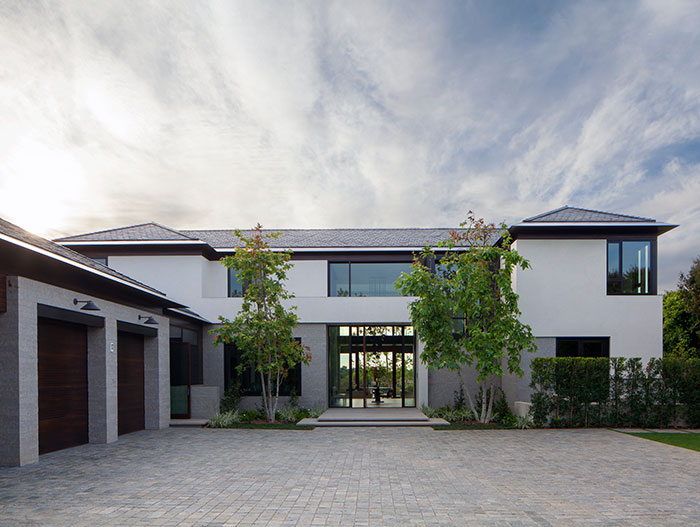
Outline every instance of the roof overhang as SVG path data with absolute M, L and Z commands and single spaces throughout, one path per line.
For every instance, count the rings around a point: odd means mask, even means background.
M 675 228 L 679 225 L 661 222 L 647 222 L 639 221 L 637 222 L 523 222 L 510 226 L 508 230 L 514 240 L 523 236 L 537 235 L 557 237 L 571 235 L 581 237 L 589 236 L 594 237 L 628 233 L 654 235 L 658 236 Z
M 140 303 L 148 303 L 163 307 L 170 307 L 181 308 L 185 306 L 169 298 L 163 294 L 102 271 L 10 236 L 0 233 L 0 241 L 9 245 L 15 250 L 5 249 L 0 264 L 7 272 L 47 282 L 75 288 L 75 284 L 84 284 L 83 290 L 90 284 L 96 285 L 97 283 L 110 284 L 114 287 L 121 289 L 121 297 L 125 296 L 126 291 L 131 291 L 134 297 Z

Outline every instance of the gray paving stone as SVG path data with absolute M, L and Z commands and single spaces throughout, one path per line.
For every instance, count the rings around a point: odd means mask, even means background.
M 126 525 L 274 527 L 303 526 L 372 527 L 376 526 L 449 527 L 468 525 L 527 527 L 653 526 L 700 525 L 700 504 L 696 498 L 700 482 L 700 453 L 605 430 L 564 430 L 438 431 L 415 428 L 318 429 L 304 432 L 268 430 L 221 430 L 174 428 L 161 431 L 147 431 L 121 436 L 117 444 L 87 445 L 41 456 L 39 465 L 0 469 L 0 526 L 65 526 Z

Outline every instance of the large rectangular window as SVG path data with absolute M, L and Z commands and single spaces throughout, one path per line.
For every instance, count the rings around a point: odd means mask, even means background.
M 344 296 L 372 297 L 395 296 L 401 296 L 394 285 L 402 272 L 411 273 L 411 263 L 344 262 L 340 263 L 333 262 L 329 264 L 329 297 Z
M 240 384 L 241 390 L 241 394 L 245 396 L 262 396 L 262 387 L 260 373 L 250 366 L 245 366 L 239 374 L 238 368 L 241 363 L 241 351 L 237 348 L 235 344 L 225 344 L 224 349 L 224 389 L 229 390 L 237 380 Z M 301 370 L 302 366 L 300 362 L 285 376 L 280 386 L 280 395 L 287 396 L 294 394 L 298 396 L 302 396 L 301 375 Z M 299 342 L 301 342 L 301 338 L 294 338 Z
M 609 337 L 564 337 L 556 339 L 556 357 L 582 357 L 589 358 L 602 357 L 606 358 L 609 357 Z
M 607 291 L 608 295 L 623 294 L 656 294 L 656 280 L 655 247 L 651 241 L 616 241 L 608 241 L 607 248 Z

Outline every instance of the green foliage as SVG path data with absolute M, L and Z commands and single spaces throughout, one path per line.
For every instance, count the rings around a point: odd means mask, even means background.
M 277 411 L 277 420 L 284 423 L 294 423 L 298 422 L 301 418 L 297 419 L 298 408 L 291 406 L 287 406 Z
M 227 428 L 231 426 L 236 423 L 241 423 L 241 416 L 237 410 L 233 410 L 218 413 L 208 421 L 207 426 L 214 428 Z
M 225 391 L 223 396 L 220 401 L 219 407 L 219 411 L 223 413 L 231 411 L 238 410 L 242 396 L 240 382 L 236 381 L 231 387 L 230 389 Z
M 461 224 L 463 232 L 452 231 L 450 239 L 441 242 L 439 256 L 428 246 L 415 256 L 411 274 L 402 273 L 396 285 L 402 295 L 418 297 L 410 305 L 411 318 L 417 334 L 424 343 L 421 359 L 432 369 L 460 370 L 463 365 L 471 365 L 477 370 L 477 381 L 485 383 L 507 372 L 523 375 L 520 365 L 522 351 L 535 351 L 534 339 L 530 327 L 519 321 L 518 296 L 512 289 L 512 275 L 517 268 L 528 269 L 530 264 L 514 250 L 510 250 L 510 236 L 504 224 L 499 228 L 474 217 L 470 211 L 467 221 Z M 469 398 L 470 407 L 481 422 L 488 422 L 491 416 L 494 391 L 488 389 L 478 412 Z M 454 319 L 459 319 L 464 325 L 463 331 L 454 333 Z M 436 273 L 430 269 L 439 257 L 439 267 Z M 492 244 L 500 236 L 502 244 Z
M 310 357 L 307 349 L 293 339 L 293 328 L 299 323 L 294 307 L 286 308 L 282 303 L 294 297 L 283 288 L 288 272 L 292 266 L 289 252 L 272 251 L 268 240 L 279 238 L 279 233 L 263 234 L 261 225 L 257 224 L 251 237 L 244 237 L 239 230 L 234 233 L 243 243 L 243 247 L 237 248 L 234 255 L 223 258 L 222 264 L 235 271 L 240 282 L 246 284 L 241 309 L 233 320 L 220 316 L 221 326 L 212 331 L 217 334 L 215 342 L 235 343 L 242 352 L 240 370 L 250 365 L 261 375 L 263 406 L 267 420 L 273 422 L 279 398 L 279 391 L 282 380 L 293 367 L 300 363 L 308 364 Z
M 651 359 L 645 367 L 639 358 L 537 358 L 532 361 L 531 387 L 534 391 L 531 398 L 531 414 L 535 426 L 617 426 L 654 427 L 677 426 L 682 422 L 691 427 L 700 426 L 700 360 L 675 358 Z
M 515 418 L 515 422 L 514 427 L 516 428 L 523 429 L 527 429 L 533 426 L 533 423 L 529 416 L 519 416 Z
M 691 309 L 689 302 L 693 300 L 690 294 L 679 290 L 666 292 L 663 297 L 663 349 L 664 357 L 700 358 L 700 321 Z
M 516 418 L 508 404 L 505 394 L 501 389 L 497 389 L 498 394 L 493 405 L 493 421 L 502 423 L 508 426 L 515 426 Z

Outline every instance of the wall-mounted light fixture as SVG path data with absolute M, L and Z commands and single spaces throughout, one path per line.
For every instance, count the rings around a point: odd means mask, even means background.
M 139 321 L 143 319 L 144 319 L 144 324 L 151 325 L 158 325 L 158 322 L 151 316 L 145 316 L 139 315 L 138 317 Z
M 100 311 L 100 308 L 94 304 L 95 303 L 91 300 L 79 300 L 76 298 L 73 299 L 73 304 L 77 306 L 80 302 L 86 304 L 80 308 L 81 310 L 96 311 Z

